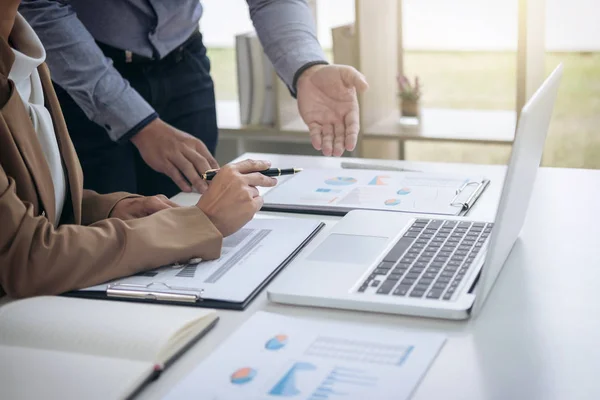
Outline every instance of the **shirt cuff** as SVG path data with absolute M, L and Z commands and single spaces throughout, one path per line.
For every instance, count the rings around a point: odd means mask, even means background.
M 299 41 L 287 44 L 286 53 L 274 51 L 270 57 L 273 61 L 275 69 L 288 88 L 292 96 L 296 97 L 296 90 L 295 83 L 302 72 L 310 66 L 318 64 L 328 64 L 326 57 L 319 45 L 312 42 L 304 41 Z
M 323 60 L 318 60 L 320 61 L 312 61 L 305 64 L 297 70 L 295 74 L 294 75 L 291 88 L 290 87 L 290 92 L 293 97 L 296 98 L 297 94 L 297 83 L 301 75 L 308 69 L 313 66 L 318 65 L 326 65 L 330 64 L 328 62 Z
M 93 121 L 105 128 L 112 141 L 119 142 L 124 135 L 132 136 L 153 120 L 157 118 L 156 112 L 137 91 L 128 86 L 119 96 L 114 96 L 109 103 L 105 102 L 97 104 Z M 135 133 L 131 133 L 134 129 L 138 129 Z M 144 121 L 146 125 L 140 126 Z
M 159 115 L 154 111 L 152 114 L 145 118 L 136 125 L 125 134 L 118 139 L 118 143 L 123 143 L 128 141 L 139 132 L 153 121 L 158 119 Z

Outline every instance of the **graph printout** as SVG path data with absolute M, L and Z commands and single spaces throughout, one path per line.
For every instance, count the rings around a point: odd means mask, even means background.
M 247 400 L 346 400 L 357 399 L 399 400 L 406 399 L 411 395 L 442 347 L 446 337 L 442 335 L 418 332 L 409 332 L 339 323 L 326 323 L 305 319 L 298 319 L 259 311 L 176 386 L 166 399 Z
M 295 211 L 316 211 L 326 213 L 343 213 L 356 209 L 364 209 L 447 215 L 458 215 L 461 211 L 460 203 L 465 201 L 478 190 L 478 183 L 485 181 L 483 177 L 441 174 L 389 171 L 351 170 L 344 169 L 306 169 L 301 173 L 284 180 L 265 195 L 265 208 L 272 210 Z

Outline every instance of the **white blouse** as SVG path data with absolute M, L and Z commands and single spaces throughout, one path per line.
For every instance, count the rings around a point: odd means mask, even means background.
M 42 44 L 35 32 L 22 16 L 18 14 L 10 37 L 15 57 L 15 61 L 9 73 L 9 77 L 15 84 L 18 92 L 29 112 L 34 127 L 48 164 L 54 188 L 56 211 L 56 225 L 60 220 L 66 196 L 66 178 L 50 112 L 44 107 L 44 96 L 41 82 L 37 68 L 45 61 L 46 54 Z

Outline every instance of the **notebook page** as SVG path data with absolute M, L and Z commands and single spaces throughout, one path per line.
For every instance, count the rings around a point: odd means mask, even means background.
M 17 347 L 0 346 L 0 386 L 2 393 L 2 398 L 11 399 L 116 399 L 125 398 L 137 388 L 151 374 L 153 366 L 151 363 L 72 353 Z
M 214 310 L 108 301 L 79 299 L 59 297 L 38 297 L 30 299 L 17 301 L 0 308 L 0 344 L 61 351 L 153 362 L 162 349 L 177 332 L 181 328 L 194 322 L 208 325 L 216 314 Z

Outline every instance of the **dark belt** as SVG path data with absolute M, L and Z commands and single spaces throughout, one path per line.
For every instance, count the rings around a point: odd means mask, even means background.
M 161 61 L 173 60 L 179 62 L 182 58 L 182 54 L 185 48 L 192 42 L 198 38 L 203 37 L 199 31 L 194 31 L 187 40 L 186 40 L 180 45 L 169 53 L 164 57 L 159 59 L 158 57 L 147 57 L 136 54 L 128 50 L 124 50 L 96 41 L 97 45 L 101 49 L 105 56 L 112 59 L 115 64 L 144 64 L 155 63 Z

